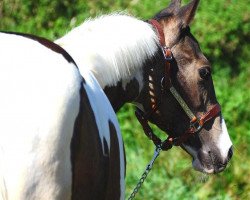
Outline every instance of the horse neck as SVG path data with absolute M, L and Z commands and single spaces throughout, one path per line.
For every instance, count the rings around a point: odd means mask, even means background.
M 104 89 L 104 91 L 108 98 L 112 106 L 116 113 L 125 103 L 130 103 L 135 101 L 135 99 L 139 96 L 141 89 L 143 86 L 141 81 L 135 78 L 125 85 L 123 81 L 119 81 L 117 85 L 115 86 L 106 86 Z
M 157 50 L 158 46 L 158 37 L 150 24 L 127 15 L 121 14 L 112 14 L 99 17 L 99 18 L 88 20 L 78 27 L 77 27 L 55 42 L 67 50 L 74 59 L 81 70 L 88 70 L 92 72 L 102 88 L 110 88 L 109 91 L 115 87 L 126 91 L 126 83 L 130 83 L 137 75 L 137 81 L 141 73 L 143 66 L 147 60 L 152 58 Z
M 125 103 L 133 101 L 139 93 L 142 87 L 143 73 L 145 63 L 149 60 L 154 58 L 159 46 L 158 37 L 151 25 L 147 23 L 130 16 L 117 14 L 111 14 L 113 15 L 102 16 L 93 20 L 87 21 L 67 34 L 56 42 L 68 51 L 73 57 L 81 71 L 87 70 L 92 72 L 102 88 L 103 88 L 116 111 Z
M 126 103 L 132 103 L 138 107 L 142 110 L 146 109 L 146 110 L 150 109 L 146 106 L 151 105 L 151 103 L 146 103 L 152 101 L 152 94 L 158 96 L 158 99 L 161 92 L 161 80 L 164 74 L 164 64 L 165 64 L 160 47 L 158 51 L 152 59 L 147 59 L 143 65 L 141 70 L 136 73 L 130 81 L 121 80 L 114 86 L 107 86 L 103 89 L 105 93 L 109 99 L 113 108 L 116 112 Z

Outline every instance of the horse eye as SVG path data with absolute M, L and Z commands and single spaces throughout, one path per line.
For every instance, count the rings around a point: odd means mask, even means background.
M 202 79 L 206 80 L 210 77 L 211 73 L 211 71 L 209 67 L 204 67 L 199 69 L 199 74 Z

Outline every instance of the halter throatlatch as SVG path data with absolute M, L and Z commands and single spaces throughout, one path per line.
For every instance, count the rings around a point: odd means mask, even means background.
M 164 90 L 169 89 L 169 90 L 182 108 L 189 118 L 190 120 L 190 126 L 181 136 L 177 137 L 173 137 L 170 135 L 165 141 L 161 141 L 161 139 L 155 135 L 149 125 L 148 120 L 151 115 L 156 112 L 162 100 L 161 96 L 161 101 L 156 104 L 152 105 L 152 110 L 146 113 L 137 108 L 135 113 L 138 120 L 142 126 L 145 134 L 151 140 L 152 140 L 155 145 L 166 151 L 167 150 L 171 149 L 173 145 L 175 146 L 179 146 L 189 138 L 200 131 L 205 123 L 213 118 L 218 115 L 221 110 L 218 103 L 213 106 L 209 111 L 199 118 L 195 116 L 191 110 L 183 99 L 176 90 L 171 83 L 170 74 L 171 61 L 173 59 L 171 50 L 165 44 L 165 39 L 163 30 L 161 26 L 157 20 L 152 19 L 148 21 L 153 25 L 158 33 L 159 39 L 164 57 L 166 62 L 165 67 L 165 76 L 162 78 L 161 87 L 162 85 L 161 94 L 162 97 L 164 93 Z

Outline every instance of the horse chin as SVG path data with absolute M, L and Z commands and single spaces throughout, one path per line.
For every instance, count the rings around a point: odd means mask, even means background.
M 225 165 L 221 165 L 217 164 L 219 165 L 213 164 L 214 165 L 206 164 L 202 164 L 198 158 L 194 159 L 193 158 L 192 164 L 194 169 L 197 171 L 208 174 L 216 174 L 222 172 L 226 167 L 226 163 Z

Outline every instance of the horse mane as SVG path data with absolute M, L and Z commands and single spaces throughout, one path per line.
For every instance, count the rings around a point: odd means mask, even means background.
M 158 39 L 157 35 L 150 24 L 123 13 L 114 13 L 112 14 L 100 16 L 94 19 L 89 19 L 79 26 L 70 31 L 70 32 L 58 40 L 56 42 L 69 52 L 77 63 L 81 71 L 84 70 L 90 70 L 95 76 L 103 89 L 106 86 L 115 86 L 120 80 L 127 81 L 134 78 L 136 73 L 141 70 L 147 59 L 152 58 L 158 49 Z

